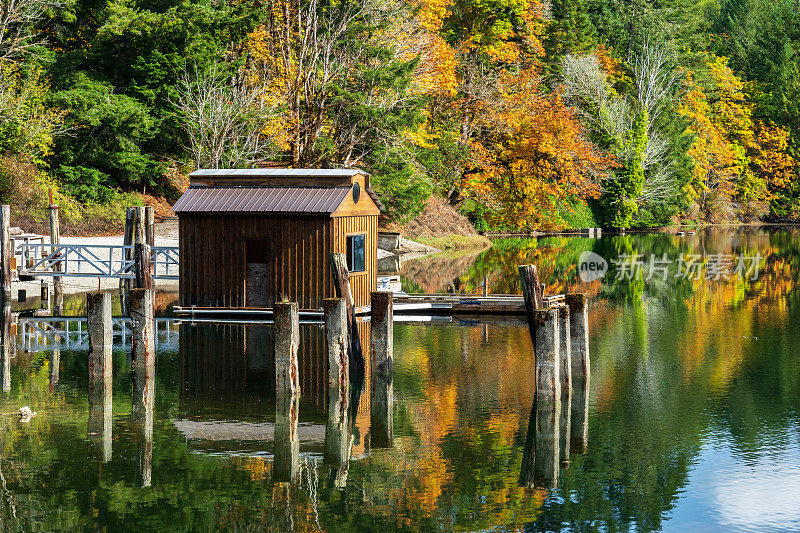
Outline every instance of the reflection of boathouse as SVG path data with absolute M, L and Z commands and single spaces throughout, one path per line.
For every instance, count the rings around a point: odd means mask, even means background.
M 180 325 L 181 405 L 188 410 L 211 411 L 230 402 L 238 405 L 237 409 L 245 413 L 251 406 L 256 413 L 261 407 L 256 405 L 275 398 L 274 343 L 272 326 L 263 324 L 211 323 L 195 323 L 185 322 Z M 300 340 L 298 359 L 304 413 L 324 413 L 327 404 L 328 378 L 324 327 L 314 324 L 302 324 L 300 328 Z M 370 341 L 369 322 L 358 322 L 362 350 L 368 353 Z M 369 413 L 369 379 L 360 398 L 359 411 Z
M 185 306 L 222 307 L 272 307 L 275 302 L 284 299 L 297 302 L 301 309 L 320 309 L 324 298 L 335 296 L 328 254 L 333 252 L 346 254 L 354 301 L 357 306 L 368 306 L 370 292 L 376 290 L 377 229 L 380 204 L 370 188 L 369 175 L 359 170 L 331 169 L 237 169 L 231 170 L 199 170 L 190 175 L 190 187 L 172 208 L 179 218 L 180 276 L 180 305 Z
M 207 323 L 185 323 L 180 324 L 180 382 L 179 405 L 184 416 L 173 420 L 173 424 L 197 449 L 212 452 L 224 451 L 249 454 L 273 450 L 276 424 L 275 413 L 274 346 L 273 327 L 265 324 Z M 329 397 L 324 328 L 319 325 L 303 324 L 300 328 L 300 343 L 298 355 L 302 401 L 299 418 L 298 437 L 304 452 L 321 452 L 325 439 L 329 405 Z M 364 438 L 370 426 L 370 383 L 367 379 L 358 397 L 350 396 L 354 415 L 350 429 L 354 433 L 353 454 L 360 457 L 364 452 Z M 369 322 L 359 322 L 358 327 L 363 349 L 369 346 L 370 333 Z

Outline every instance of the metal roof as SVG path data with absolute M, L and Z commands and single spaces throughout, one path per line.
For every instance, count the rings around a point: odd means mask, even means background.
M 334 212 L 351 191 L 350 187 L 189 187 L 173 206 L 173 210 L 176 214 L 183 213 L 292 213 L 329 214 Z
M 201 169 L 193 172 L 188 176 L 193 177 L 225 177 L 229 176 L 240 177 L 289 177 L 293 178 L 314 177 L 350 177 L 354 175 L 365 175 L 369 176 L 369 173 L 359 169 L 300 169 L 278 168 L 256 168 L 254 169 Z

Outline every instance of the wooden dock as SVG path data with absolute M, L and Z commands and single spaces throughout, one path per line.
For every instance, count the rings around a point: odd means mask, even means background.
M 395 314 L 436 315 L 509 315 L 524 316 L 526 312 L 523 296 L 518 295 L 496 295 L 484 296 L 441 294 L 395 294 L 393 306 Z M 206 317 L 249 318 L 260 317 L 267 319 L 272 318 L 273 308 L 239 307 L 226 308 L 189 306 L 174 306 L 173 311 L 176 316 L 201 318 Z M 564 295 L 547 295 L 542 298 L 543 307 L 555 307 L 564 304 Z M 305 319 L 321 319 L 323 315 L 322 309 L 301 309 L 298 314 Z M 355 315 L 367 315 L 370 311 L 370 306 L 359 306 L 355 308 Z

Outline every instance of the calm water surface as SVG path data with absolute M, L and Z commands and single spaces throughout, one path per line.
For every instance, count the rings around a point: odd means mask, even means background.
M 31 332 L 46 325 L 22 319 L 16 329 L 16 354 L 11 363 L 11 391 L 0 395 L 0 516 L 3 530 L 124 529 L 271 529 L 279 531 L 426 530 L 561 530 L 800 531 L 800 397 L 798 264 L 800 260 L 800 235 L 796 230 L 730 229 L 693 236 L 642 236 L 499 241 L 484 253 L 452 254 L 403 264 L 403 287 L 410 291 L 480 293 L 485 282 L 493 293 L 519 293 L 516 264 L 537 263 L 550 291 L 578 290 L 590 294 L 590 348 L 592 369 L 585 443 L 574 438 L 556 479 L 532 488 L 518 486 L 533 404 L 533 356 L 527 325 L 512 318 L 396 324 L 391 447 L 385 447 L 370 415 L 370 383 L 343 408 L 327 398 L 322 330 L 317 326 L 302 327 L 299 467 L 294 483 L 274 481 L 286 465 L 275 463 L 276 404 L 272 387 L 271 328 L 261 325 L 162 322 L 159 327 L 154 409 L 148 414 L 133 404 L 131 371 L 123 345 L 115 351 L 113 394 L 88 394 L 86 350 L 75 344 L 55 352 Z M 606 277 L 584 284 L 576 267 L 584 251 L 592 251 L 610 263 Z M 351 442 L 350 462 L 338 463 L 326 453 L 326 438 Z M 641 262 L 641 276 L 619 275 L 628 257 Z M 691 255 L 701 267 L 696 279 L 679 275 Z M 739 259 L 758 262 L 742 279 L 734 272 Z M 39 414 L 23 423 L 13 414 L 26 404 Z M 647 277 L 651 255 L 669 269 Z M 728 275 L 707 277 L 717 264 L 729 269 Z

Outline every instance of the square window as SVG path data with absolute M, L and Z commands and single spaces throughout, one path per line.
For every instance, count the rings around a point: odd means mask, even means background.
M 348 272 L 361 272 L 365 271 L 365 235 L 352 235 L 346 237 L 347 251 L 346 255 Z

